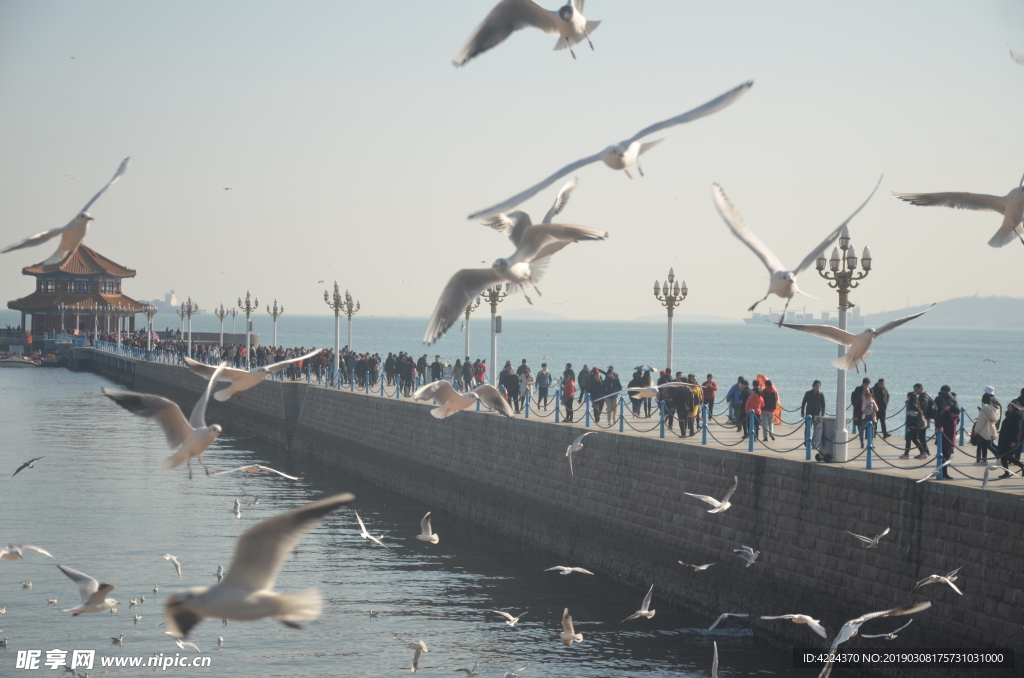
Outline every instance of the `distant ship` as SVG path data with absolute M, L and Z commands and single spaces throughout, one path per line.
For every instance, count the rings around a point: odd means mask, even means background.
M 787 311 L 785 322 L 799 324 L 816 324 L 838 326 L 838 317 L 827 311 L 822 311 L 819 318 L 815 318 L 813 313 L 807 313 L 805 307 L 802 312 Z M 774 313 L 770 307 L 769 312 L 764 314 L 756 312 L 752 313 L 751 317 L 742 319 L 747 324 L 762 324 L 768 322 L 779 322 L 782 313 Z M 865 326 L 859 307 L 854 307 L 852 313 L 848 314 L 847 321 L 848 328 Z

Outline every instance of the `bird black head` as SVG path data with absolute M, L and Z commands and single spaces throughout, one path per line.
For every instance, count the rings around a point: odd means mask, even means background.
M 559 16 L 563 21 L 567 22 L 571 21 L 574 15 L 574 10 L 570 3 L 558 9 Z

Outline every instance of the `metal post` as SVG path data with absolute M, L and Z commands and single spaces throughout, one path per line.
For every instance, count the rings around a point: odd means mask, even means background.
M 560 423 L 560 405 L 562 401 L 562 392 L 561 388 L 556 390 L 555 415 L 555 423 Z
M 490 357 L 491 363 L 489 373 L 489 381 L 491 385 L 495 385 L 495 374 L 497 370 L 497 322 L 496 305 L 493 305 L 490 320 L 490 337 L 491 341 L 490 350 Z
M 370 394 L 369 370 L 365 374 L 365 390 L 366 394 Z
M 525 404 L 524 403 L 525 414 L 525 418 L 529 420 L 530 412 L 530 392 L 527 387 L 524 398 Z
M 340 373 L 340 316 L 338 311 L 335 311 L 335 317 L 336 321 L 335 326 L 334 360 L 335 371 L 339 373 L 339 382 L 341 378 Z
M 944 470 L 942 466 L 943 462 L 943 434 L 940 428 L 936 425 L 936 467 L 938 471 L 937 479 L 940 480 L 944 478 Z
M 872 463 L 872 456 L 874 445 L 873 441 L 874 431 L 874 427 L 871 421 L 865 423 L 865 431 L 866 441 L 865 445 L 866 455 L 866 469 L 870 470 L 873 468 Z
M 748 452 L 753 452 L 757 433 L 756 432 L 756 418 L 757 416 L 752 409 L 748 414 Z
M 707 404 L 702 404 L 702 444 L 707 446 L 708 430 L 708 408 Z
M 386 396 L 385 386 L 384 381 L 385 383 L 385 379 L 382 378 L 380 381 L 380 394 L 381 398 Z
M 959 444 L 962 448 L 965 442 L 965 424 L 966 412 L 965 408 L 961 407 L 960 409 L 959 428 Z
M 663 439 L 665 436 L 665 404 L 663 400 L 659 400 L 660 422 L 660 432 L 659 437 Z
M 354 370 L 350 369 L 349 374 L 350 392 L 354 392 Z
M 591 424 L 590 396 L 588 391 L 584 395 L 584 399 L 583 403 L 585 408 L 585 426 L 589 428 Z
M 805 420 L 805 437 L 806 461 L 812 461 L 812 435 L 813 417 L 810 415 L 806 415 Z
M 624 412 L 624 408 L 625 400 L 619 395 L 619 406 L 620 410 L 619 414 L 620 418 L 619 424 L 619 431 L 624 433 L 624 423 L 625 419 Z

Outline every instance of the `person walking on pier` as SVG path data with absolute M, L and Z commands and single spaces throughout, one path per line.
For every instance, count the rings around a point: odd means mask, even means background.
M 564 378 L 562 386 L 562 401 L 565 411 L 564 421 L 568 423 L 573 423 L 573 410 L 574 398 L 576 391 L 576 384 L 573 376 L 569 375 Z
M 878 408 L 873 393 L 872 389 L 865 389 L 861 415 L 863 424 L 858 433 L 861 443 L 861 448 L 864 449 L 867 425 L 870 423 L 876 434 L 878 425 Z
M 743 423 L 743 433 L 745 438 L 751 434 L 750 427 L 752 418 L 754 429 L 752 433 L 755 438 L 757 437 L 760 418 L 764 404 L 764 400 L 761 395 L 761 389 L 755 385 L 750 391 L 750 395 L 745 404 L 745 415 L 742 419 Z M 754 417 L 750 417 L 751 413 L 753 413 Z
M 917 383 L 912 387 L 917 398 L 917 405 L 923 415 L 925 423 L 924 427 L 918 430 L 918 435 L 925 455 L 929 455 L 927 440 L 927 431 L 930 420 L 934 419 L 937 413 L 934 402 L 929 394 L 923 389 L 922 384 Z
M 562 377 L 563 382 L 571 379 L 575 382 L 576 378 L 576 374 L 572 367 L 572 363 L 567 363 L 564 371 Z
M 978 408 L 978 417 L 973 426 L 971 434 L 971 441 L 976 447 L 976 460 L 975 465 L 987 465 L 988 452 L 997 433 L 996 424 L 1000 416 L 999 410 L 992 405 L 993 395 L 985 392 L 982 397 L 982 406 Z
M 770 437 L 773 441 L 776 439 L 774 435 L 774 427 L 776 412 L 779 405 L 779 395 L 771 380 L 766 380 L 762 394 L 763 406 L 761 414 L 762 437 L 765 442 Z
M 431 381 L 434 382 L 441 380 L 444 367 L 440 360 L 440 356 L 435 354 L 435 361 L 430 365 Z
M 999 479 L 1010 478 L 1009 464 L 1014 463 L 1024 472 L 1024 465 L 1020 460 L 1022 439 L 1024 435 L 1024 390 L 1022 388 L 1020 398 L 1010 401 L 999 430 L 998 443 L 998 450 L 1004 469 L 1004 473 L 1000 475 Z
M 857 430 L 862 449 L 864 444 L 863 435 L 864 426 L 863 415 L 863 405 L 865 393 L 871 390 L 870 379 L 865 377 L 860 385 L 853 390 L 850 401 L 853 413 L 853 423 Z
M 812 389 L 805 392 L 800 409 L 802 419 L 807 416 L 812 416 L 816 420 L 825 415 L 825 395 L 820 391 L 821 383 L 818 379 L 812 383 Z
M 540 409 L 547 410 L 549 395 L 549 389 L 552 383 L 553 379 L 551 372 L 547 368 L 547 363 L 542 363 L 542 366 L 536 377 L 535 381 L 537 389 L 537 395 L 538 405 Z
M 884 378 L 879 378 L 871 389 L 877 409 L 878 426 L 883 439 L 890 437 L 887 428 L 886 418 L 890 395 L 886 387 Z
M 590 368 L 585 363 L 578 376 L 577 382 L 578 392 L 577 399 L 578 397 L 578 403 L 582 403 L 584 399 L 584 395 L 588 390 L 591 374 Z
M 911 445 L 915 445 L 920 452 L 914 459 L 926 459 L 929 455 L 926 446 L 921 438 L 920 432 L 927 429 L 927 419 L 921 408 L 919 397 L 914 391 L 907 393 L 905 404 L 905 450 L 899 459 L 908 459 Z
M 600 422 L 600 416 L 606 401 L 600 400 L 605 394 L 605 385 L 599 368 L 594 367 L 589 373 L 589 378 L 587 382 L 586 390 L 590 397 L 592 412 L 595 422 Z M 581 384 L 582 382 L 582 373 L 581 375 Z
M 727 394 L 726 398 L 729 418 L 728 423 L 736 425 L 738 431 L 742 425 L 740 421 L 743 413 L 742 409 L 745 404 L 745 400 L 743 397 L 743 392 L 745 380 L 743 376 L 739 376 L 736 383 L 730 389 Z
M 485 359 L 481 359 L 476 365 L 475 370 L 475 374 L 476 382 L 477 386 L 484 385 L 486 378 L 487 367 Z
M 616 394 L 622 391 L 622 385 L 618 375 L 615 371 L 613 366 L 610 365 L 604 375 L 604 396 Z M 607 401 L 602 401 L 606 406 L 608 415 L 607 419 L 609 424 L 614 424 L 617 419 L 619 402 L 617 398 L 608 398 Z
M 460 389 L 462 382 L 462 374 L 463 370 L 462 366 L 462 362 L 460 358 L 457 358 L 456 362 L 452 369 L 452 381 L 456 389 Z
M 531 370 L 527 363 L 527 361 L 525 358 L 521 360 L 521 364 L 516 369 L 516 375 L 521 376 L 525 372 L 530 372 Z
M 707 414 L 709 421 L 713 416 L 713 409 L 718 388 L 717 384 L 713 379 L 713 375 L 709 373 L 707 376 L 706 381 L 701 384 L 703 399 L 703 403 L 707 408 Z
M 475 365 L 471 361 L 470 356 L 466 356 L 463 366 L 463 376 L 464 390 L 468 391 L 474 387 L 475 377 Z
M 513 406 L 515 413 L 519 413 L 521 404 L 520 391 L 520 383 L 519 379 L 515 374 L 511 365 L 507 365 L 499 377 L 499 388 L 503 390 L 508 401 Z
M 517 371 L 520 388 L 520 395 L 522 402 L 526 402 L 531 396 L 531 390 L 535 383 L 535 379 L 533 373 L 525 362 L 520 366 L 520 370 L 525 367 L 525 370 Z
M 634 418 L 639 418 L 642 404 L 642 400 L 636 397 L 636 391 L 629 391 L 629 397 Z M 627 388 L 628 389 L 638 388 L 644 385 L 643 372 L 639 369 L 634 372 L 633 377 L 628 383 Z

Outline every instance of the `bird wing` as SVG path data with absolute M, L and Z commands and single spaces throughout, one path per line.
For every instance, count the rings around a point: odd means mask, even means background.
M 121 163 L 113 176 L 104 187 L 99 190 L 88 203 L 79 212 L 87 212 L 88 210 L 96 201 L 100 197 L 124 174 L 130 161 L 130 157 L 126 157 Z
M 569 613 L 568 608 L 565 608 L 563 614 L 561 622 L 563 632 L 569 635 L 574 635 L 575 633 L 573 625 L 572 618 Z
M 56 565 L 60 570 L 77 585 L 83 603 L 88 602 L 91 596 L 99 590 L 99 583 L 93 578 L 77 570 L 61 565 Z
M 781 326 L 811 334 L 815 336 L 829 340 L 841 345 L 850 346 L 856 336 L 846 331 L 829 325 L 812 325 L 781 323 Z
M 369 534 L 362 520 L 357 511 L 354 511 L 356 517 L 361 529 L 362 534 Z
M 421 533 L 424 535 L 433 535 L 432 528 L 430 517 L 432 512 L 427 512 L 421 520 Z
M 932 605 L 931 601 L 923 601 L 919 602 L 906 604 L 900 607 L 873 613 L 869 613 L 847 623 L 859 626 L 868 621 L 877 618 L 882 617 L 901 616 L 916 613 L 928 609 Z
M 864 542 L 868 543 L 872 543 L 874 540 L 870 538 L 847 531 L 846 532 L 851 535 L 855 537 Z
M 497 610 L 491 610 L 491 612 L 496 613 L 504 617 L 510 621 L 511 621 L 515 618 L 512 615 L 506 612 L 501 611 Z
M 714 648 L 712 665 L 711 670 L 711 678 L 718 678 L 718 668 L 719 662 L 717 646 L 717 642 L 713 641 L 713 648 Z
M 276 374 L 289 365 L 298 361 L 302 361 L 309 360 L 321 353 L 321 349 L 314 349 L 306 354 L 298 357 L 282 361 L 266 366 L 267 373 Z
M 581 240 L 605 240 L 609 235 L 606 231 L 582 226 L 544 223 L 531 226 L 524 230 L 517 247 L 514 257 L 517 261 L 529 262 L 539 259 L 538 255 L 545 246 L 555 242 L 577 242 Z
M 292 476 L 272 468 L 264 466 L 260 466 L 261 470 L 268 471 L 272 472 L 284 478 L 292 480 L 298 480 L 298 477 Z
M 891 528 L 890 527 L 886 527 L 881 533 L 877 535 L 876 540 L 880 539 L 885 536 L 889 533 Z
M 1016 63 L 1024 65 L 1024 55 L 1016 52 L 1010 48 L 1010 56 Z
M 752 87 L 753 82 L 749 81 L 688 112 L 651 125 L 643 129 L 632 137 L 622 143 L 623 147 L 643 137 L 666 128 L 693 121 L 712 114 L 730 105 Z
M 501 43 L 514 32 L 523 28 L 532 26 L 540 29 L 546 33 L 555 34 L 559 31 L 553 15 L 532 0 L 501 0 L 491 11 L 470 37 L 466 44 L 453 60 L 454 66 L 462 66 L 469 60 Z
M 34 545 L 28 544 L 20 544 L 16 546 L 20 549 L 25 550 L 25 549 L 34 551 L 48 557 L 53 558 L 52 554 L 46 550 Z
M 584 574 L 593 575 L 594 573 L 580 567 L 569 567 L 568 569 L 573 572 L 581 573 Z
M 825 629 L 818 620 L 815 620 L 803 614 L 805 624 L 813 631 L 821 637 L 827 639 L 827 633 Z
M 805 270 L 814 264 L 819 254 L 823 251 L 836 240 L 851 220 L 864 208 L 874 195 L 881 182 L 882 177 L 880 177 L 876 185 L 867 198 L 850 216 L 835 229 L 813 250 L 801 261 L 794 271 L 797 274 Z
M 691 493 L 683 493 L 685 494 L 699 499 L 715 507 L 719 507 L 722 503 L 713 497 L 704 495 L 700 495 Z
M 601 159 L 603 151 L 586 157 L 569 164 L 559 170 L 539 183 L 512 197 L 503 202 L 469 215 L 469 219 L 479 219 L 499 213 L 506 212 L 535 195 L 558 180 L 585 166 Z
M 940 580 L 950 586 L 951 588 L 959 594 L 962 595 L 962 593 L 958 587 L 947 577 L 944 577 Z
M 413 394 L 414 400 L 423 401 L 435 400 L 443 405 L 458 395 L 451 384 L 443 380 L 429 383 L 416 390 Z
M 578 179 L 574 178 L 561 187 L 554 202 L 543 219 L 542 223 L 548 223 L 564 209 L 578 184 Z
M 718 624 L 730 615 L 729 613 L 723 613 L 718 617 L 708 629 L 710 631 L 717 627 Z
M 173 448 L 178 447 L 190 437 L 194 431 L 182 413 L 178 405 L 167 399 L 159 396 L 112 388 L 104 387 L 102 393 L 129 412 L 148 419 L 155 419 L 163 430 L 169 446 Z
M 763 620 L 778 620 L 782 619 L 785 620 L 790 620 L 800 615 L 788 614 L 783 615 L 773 616 L 761 616 L 760 618 Z
M 202 428 L 206 426 L 205 415 L 208 401 L 227 363 L 222 361 L 210 378 L 207 387 L 193 409 L 188 424 L 194 429 Z
M 944 192 L 942 193 L 893 193 L 897 198 L 918 206 L 942 206 L 959 209 L 994 211 L 1003 214 L 1006 207 L 1005 197 L 982 194 L 978 194 L 963 192 Z
M 186 367 L 194 373 L 208 380 L 217 369 L 217 367 L 199 362 L 185 356 L 183 357 Z M 246 370 L 225 367 L 219 378 L 220 381 L 233 382 L 237 379 L 248 374 Z
M 484 269 L 461 269 L 453 275 L 442 292 L 429 322 L 422 342 L 432 344 L 444 334 L 464 312 L 467 306 L 473 299 L 487 288 L 505 281 L 493 267 Z
M 244 470 L 249 468 L 249 465 L 239 467 L 225 471 L 215 472 L 210 475 L 221 475 L 233 473 Z
M 357 496 L 348 492 L 311 503 L 293 510 L 262 521 L 242 534 L 237 541 L 233 559 L 227 574 L 219 585 L 249 590 L 271 589 L 284 560 L 306 532 L 310 530 L 331 512 L 354 501 Z
M 85 604 L 92 605 L 102 603 L 105 599 L 108 593 L 116 588 L 114 585 L 107 583 L 102 583 L 98 588 L 87 600 L 83 601 Z
M 738 487 L 738 475 L 734 479 L 734 484 L 732 487 L 723 498 L 721 503 L 727 503 L 731 498 L 737 489 Z
M 595 433 L 593 430 L 588 432 L 584 433 L 579 436 L 573 441 L 572 446 L 573 447 L 582 443 L 585 438 L 590 435 Z
M 922 315 L 933 309 L 935 305 L 934 303 L 929 308 L 917 313 L 891 321 L 880 328 L 876 331 L 876 335 L 881 335 Z
M 66 231 L 76 222 L 72 222 L 64 226 L 47 230 L 33 235 L 3 249 L 0 253 L 4 253 L 41 244 Z
M 649 611 L 653 590 L 653 583 L 642 602 L 641 610 L 645 612 Z
M 721 186 L 716 183 L 713 187 L 713 198 L 717 209 L 734 236 L 741 240 L 745 245 L 754 252 L 771 273 L 786 270 L 783 264 L 746 224 L 743 218 L 729 200 Z
M 519 220 L 509 215 L 514 213 L 501 213 L 494 215 L 488 219 L 481 222 L 483 224 L 505 235 L 511 237 L 514 230 Z
M 489 408 L 498 412 L 507 417 L 513 417 L 513 411 L 510 405 L 501 394 L 495 386 L 488 384 L 484 384 L 472 390 L 477 395 L 482 403 Z
M 29 463 L 26 462 L 16 469 L 16 471 L 12 474 L 12 478 L 17 475 L 20 471 L 28 467 Z

